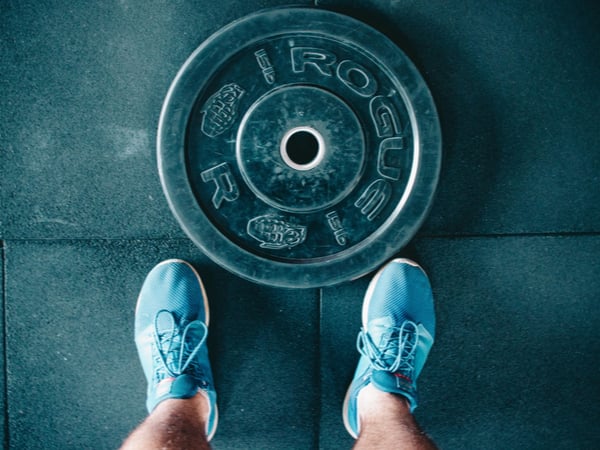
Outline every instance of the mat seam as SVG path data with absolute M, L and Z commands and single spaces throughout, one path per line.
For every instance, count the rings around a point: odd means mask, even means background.
M 4 384 L 3 388 L 4 400 L 4 425 L 3 423 L 4 435 L 3 444 L 6 449 L 10 448 L 9 412 L 8 381 L 8 359 L 7 352 L 8 348 L 7 329 L 7 313 L 6 309 L 7 303 L 7 282 L 6 259 L 6 241 L 2 240 L 0 243 L 0 251 L 2 255 L 2 312 L 3 334 L 2 338 L 3 356 L 3 366 Z

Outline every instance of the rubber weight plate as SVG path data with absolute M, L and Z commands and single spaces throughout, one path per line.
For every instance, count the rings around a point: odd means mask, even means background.
M 209 38 L 191 55 L 174 79 L 163 106 L 158 131 L 158 164 L 162 184 L 172 211 L 187 234 L 212 260 L 242 277 L 275 286 L 311 287 L 335 284 L 364 275 L 388 260 L 413 237 L 429 209 L 438 179 L 441 157 L 440 129 L 434 103 L 423 79 L 406 55 L 385 36 L 361 22 L 333 12 L 307 8 L 281 8 L 256 13 L 228 25 Z

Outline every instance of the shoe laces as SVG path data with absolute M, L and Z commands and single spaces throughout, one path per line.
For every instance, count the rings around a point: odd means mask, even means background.
M 357 339 L 357 347 L 360 353 L 369 358 L 374 369 L 396 373 L 401 373 L 411 380 L 414 369 L 414 363 L 419 333 L 418 325 L 411 321 L 406 321 L 399 327 L 388 327 L 382 332 L 379 345 L 374 342 L 372 336 L 368 333 L 366 329 L 362 328 Z
M 206 325 L 202 322 L 198 320 L 187 323 L 182 329 L 177 324 L 175 318 L 171 312 L 167 310 L 160 310 L 156 315 L 154 321 L 154 339 L 157 359 L 170 377 L 176 377 L 187 372 L 192 372 L 194 376 L 198 376 L 200 371 L 199 364 L 195 362 L 195 358 L 204 343 L 205 343 L 208 331 Z M 166 316 L 170 323 L 165 329 L 159 331 L 158 321 Z M 202 331 L 200 340 L 196 337 L 199 335 L 189 332 L 195 328 L 199 328 Z

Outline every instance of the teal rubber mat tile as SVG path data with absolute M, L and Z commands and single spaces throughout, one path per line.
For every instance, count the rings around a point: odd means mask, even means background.
M 0 169 L 1 233 L 4 238 L 159 238 L 184 236 L 169 210 L 160 185 L 156 160 L 156 133 L 160 111 L 170 83 L 186 59 L 208 36 L 233 20 L 262 8 L 281 5 L 282 0 L 262 0 L 258 2 L 94 2 L 75 1 L 59 3 L 29 1 L 3 2 L 0 6 L 0 63 L 3 73 L 0 83 L 3 105 L 0 115 L 0 147 L 2 151 L 2 165 Z
M 440 116 L 444 156 L 438 194 L 429 217 L 422 230 L 422 235 L 543 233 L 550 232 L 595 232 L 600 230 L 600 192 L 597 175 L 600 170 L 600 136 L 597 125 L 598 100 L 600 96 L 600 67 L 597 56 L 600 52 L 600 3 L 563 0 L 553 2 L 513 0 L 505 2 L 501 6 L 470 0 L 464 2 L 430 1 L 424 3 L 407 0 L 388 2 L 373 0 L 317 0 L 318 6 L 350 14 L 389 35 L 411 58 L 421 72 L 431 90 Z
M 186 240 L 165 241 L 111 241 L 9 242 L 7 246 L 7 307 L 8 413 L 10 448 L 46 449 L 87 448 L 116 448 L 145 417 L 145 381 L 133 339 L 134 310 L 139 290 L 148 271 L 161 260 L 177 257 L 192 262 L 204 279 L 211 310 L 209 346 L 217 391 L 220 414 L 219 428 L 213 442 L 215 448 L 275 448 L 285 441 L 304 449 L 314 447 L 318 431 L 318 337 L 319 299 L 317 290 L 283 291 L 248 283 L 215 267 Z
M 558 237 L 419 239 L 415 246 L 415 257 L 427 271 L 433 286 L 437 318 L 436 342 L 418 382 L 421 402 L 415 412 L 416 418 L 441 448 L 533 449 L 552 448 L 596 448 L 600 440 L 600 432 L 596 425 L 600 419 L 600 337 L 597 330 L 600 320 L 599 299 L 600 236 L 580 236 L 576 237 Z M 349 448 L 352 441 L 343 426 L 341 412 L 343 399 L 359 356 L 354 342 L 360 326 L 360 308 L 368 280 L 359 280 L 347 285 L 323 290 L 321 343 L 322 393 L 320 443 L 323 449 Z

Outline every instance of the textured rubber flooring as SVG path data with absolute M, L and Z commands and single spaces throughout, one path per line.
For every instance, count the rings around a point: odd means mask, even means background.
M 345 449 L 353 444 L 341 421 L 341 405 L 358 357 L 354 347 L 362 298 L 369 278 L 322 290 L 282 290 L 251 284 L 221 270 L 203 256 L 185 236 L 170 213 L 158 181 L 154 144 L 160 107 L 171 80 L 185 59 L 207 36 L 229 22 L 255 10 L 286 3 L 278 0 L 208 2 L 186 1 L 37 2 L 24 0 L 0 2 L 0 95 L 0 217 L 3 356 L 0 360 L 1 441 L 6 449 L 114 449 L 144 417 L 144 380 L 133 342 L 133 313 L 138 291 L 148 270 L 164 258 L 190 259 L 204 278 L 211 305 L 210 348 L 219 396 L 220 424 L 213 443 L 216 449 Z M 600 447 L 600 308 L 600 188 L 600 133 L 596 122 L 600 101 L 600 9 L 594 1 L 508 1 L 490 5 L 475 1 L 361 1 L 319 0 L 317 6 L 349 13 L 388 33 L 410 56 L 422 72 L 437 103 L 444 139 L 444 160 L 438 196 L 426 224 L 405 253 L 419 261 L 429 273 L 434 289 L 438 319 L 437 341 L 420 380 L 422 402 L 415 415 L 442 448 L 583 449 Z

